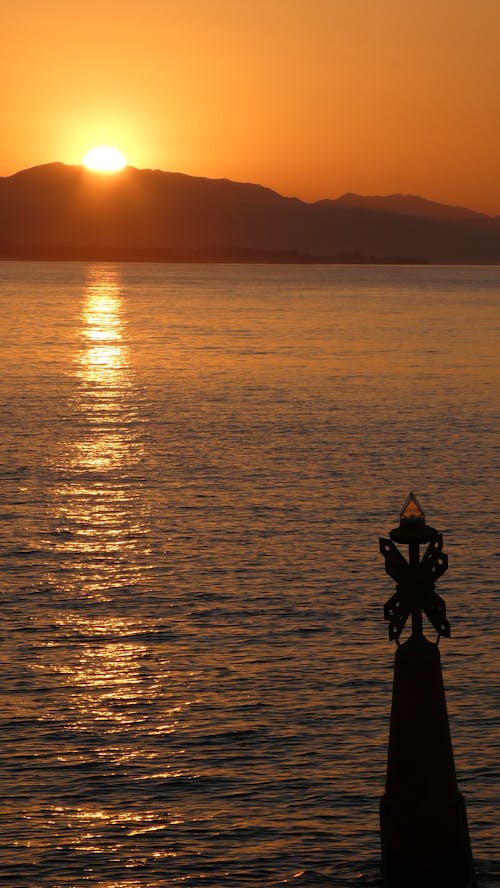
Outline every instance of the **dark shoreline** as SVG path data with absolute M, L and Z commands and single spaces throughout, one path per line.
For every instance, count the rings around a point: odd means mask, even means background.
M 23 261 L 81 261 L 147 263 L 237 264 L 336 265 L 429 265 L 431 261 L 424 257 L 378 256 L 367 256 L 357 253 L 343 253 L 331 255 L 308 254 L 293 250 L 275 251 L 267 251 L 238 248 L 207 248 L 198 250 L 170 249 L 131 249 L 58 247 L 7 245 L 0 245 L 0 260 Z

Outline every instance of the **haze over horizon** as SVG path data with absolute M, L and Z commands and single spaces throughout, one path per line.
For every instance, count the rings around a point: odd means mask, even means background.
M 3 10 L 2 133 L 1 176 L 58 159 L 65 163 L 80 163 L 85 152 L 97 144 L 114 144 L 134 167 L 181 171 L 189 175 L 256 183 L 309 202 L 351 192 L 363 195 L 415 194 L 448 205 L 462 206 L 491 215 L 500 215 L 500 121 L 494 113 L 500 88 L 500 70 L 497 59 L 500 7 L 494 0 L 426 0 L 402 5 L 398 0 L 367 4 L 359 0 L 317 0 L 312 6 L 303 0 L 271 0 L 239 5 L 223 0 L 186 0 L 181 4 L 147 0 L 141 5 L 91 0 L 71 4 L 50 0 L 43 6 L 27 0 Z

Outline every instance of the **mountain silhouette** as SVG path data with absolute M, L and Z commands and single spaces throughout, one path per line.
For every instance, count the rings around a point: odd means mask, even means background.
M 195 177 L 184 174 L 128 167 L 114 175 L 98 175 L 80 166 L 52 162 L 0 178 L 0 258 L 207 259 L 264 259 L 288 261 L 358 260 L 362 257 L 400 261 L 413 257 L 444 263 L 500 263 L 500 220 L 459 207 L 450 207 L 413 196 L 366 197 L 349 194 L 336 199 L 308 203 L 255 184 Z
M 457 221 L 488 224 L 490 217 L 463 207 L 440 204 L 418 196 L 412 195 L 393 194 L 385 196 L 364 196 L 348 192 L 335 200 L 318 201 L 322 205 L 328 204 L 340 206 L 363 207 L 367 209 L 427 219 L 440 219 L 448 221 Z

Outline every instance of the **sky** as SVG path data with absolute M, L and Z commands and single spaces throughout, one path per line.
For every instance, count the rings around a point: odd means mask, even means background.
M 140 0 L 17 0 L 3 4 L 0 13 L 0 175 L 5 176 L 25 168 L 48 162 L 80 163 L 87 150 L 99 143 L 118 147 L 133 166 L 260 183 L 285 194 L 312 200 L 353 192 L 364 194 L 409 193 L 500 215 L 500 0 Z

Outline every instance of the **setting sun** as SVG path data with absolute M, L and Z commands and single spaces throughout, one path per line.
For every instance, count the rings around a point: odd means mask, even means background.
M 126 165 L 126 159 L 122 152 L 115 148 L 110 146 L 96 146 L 87 152 L 83 159 L 83 165 L 89 170 L 104 173 L 113 173 L 122 170 Z

